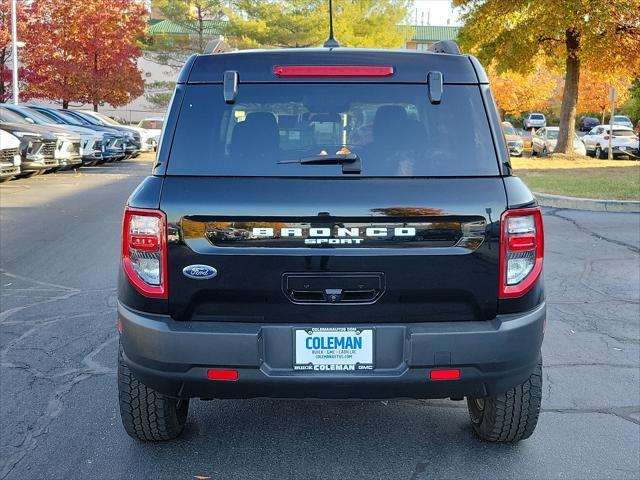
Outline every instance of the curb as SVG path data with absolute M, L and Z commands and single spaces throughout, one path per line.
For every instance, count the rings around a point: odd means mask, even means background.
M 611 212 L 640 213 L 640 201 L 612 200 L 591 199 L 548 194 L 544 193 L 533 193 L 541 206 L 568 209 Z

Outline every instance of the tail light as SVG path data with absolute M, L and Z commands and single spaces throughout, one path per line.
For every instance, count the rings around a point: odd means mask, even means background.
M 392 66 L 367 65 L 280 65 L 273 67 L 274 74 L 279 77 L 284 77 L 303 78 L 307 77 L 330 78 L 346 78 L 369 77 L 388 77 L 394 74 L 394 70 Z
M 603 137 L 604 140 L 609 140 L 610 136 L 609 138 L 609 135 L 606 135 L 604 136 Z
M 122 265 L 127 278 L 137 291 L 146 297 L 155 298 L 167 298 L 167 262 L 166 239 L 166 215 L 160 210 L 137 209 L 126 207 L 124 214 L 122 240 Z
M 512 298 L 522 296 L 530 290 L 541 274 L 544 254 L 544 238 L 541 212 L 539 208 L 506 210 L 501 217 L 501 237 L 499 298 Z

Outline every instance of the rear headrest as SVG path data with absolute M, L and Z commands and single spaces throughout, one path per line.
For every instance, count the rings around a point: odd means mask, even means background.
M 373 124 L 373 137 L 375 142 L 383 139 L 392 138 L 398 131 L 402 131 L 406 126 L 408 119 L 406 111 L 402 106 L 396 105 L 385 105 L 377 108 Z
M 237 155 L 248 155 L 265 156 L 265 154 L 273 154 L 279 147 L 279 131 L 276 119 L 274 114 L 270 112 L 252 112 L 247 114 L 245 121 L 236 125 L 232 134 L 231 145 L 230 145 L 232 154 Z

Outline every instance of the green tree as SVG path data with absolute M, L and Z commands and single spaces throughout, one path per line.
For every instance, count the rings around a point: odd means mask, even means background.
M 175 86 L 175 82 L 165 81 L 154 81 L 145 83 L 145 99 L 155 108 L 159 110 L 166 110 L 170 102 Z
M 634 121 L 640 121 L 640 78 L 634 82 L 629 90 L 629 99 L 623 104 L 622 111 Z
M 583 68 L 609 75 L 619 72 L 640 71 L 640 0 L 454 0 L 454 4 L 464 7 L 464 25 L 460 37 L 463 47 L 469 49 L 487 64 L 494 60 L 499 71 L 513 70 L 522 73 L 530 72 L 539 57 L 565 72 L 560 117 L 560 132 L 556 152 L 569 153 L 572 149 L 580 73 Z
M 170 21 L 178 27 L 183 33 L 151 34 L 147 37 L 145 47 L 145 58 L 161 65 L 167 65 L 174 68 L 180 68 L 188 56 L 194 53 L 201 53 L 209 41 L 221 33 L 221 27 L 224 23 L 225 14 L 223 0 L 153 0 L 152 5 Z
M 234 0 L 228 14 L 230 21 L 228 32 L 230 36 L 235 37 L 238 48 L 275 47 L 305 47 L 320 46 L 327 39 L 329 27 L 328 0 L 284 0 L 276 2 L 271 0 Z M 407 15 L 410 4 L 407 0 L 338 0 L 333 2 L 334 14 L 333 18 L 335 37 L 342 46 L 359 47 L 396 48 L 401 46 L 406 36 L 397 26 Z

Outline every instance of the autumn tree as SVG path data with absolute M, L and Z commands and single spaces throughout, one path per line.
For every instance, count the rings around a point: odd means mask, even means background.
M 572 149 L 581 70 L 587 68 L 592 71 L 613 74 L 628 71 L 636 72 L 640 71 L 640 0 L 529 0 L 454 0 L 454 4 L 463 7 L 465 25 L 461 32 L 460 39 L 463 46 L 479 56 L 480 60 L 488 64 L 494 61 L 499 72 L 510 70 L 525 73 L 532 70 L 537 58 L 542 57 L 551 62 L 555 61 L 564 74 L 564 86 L 560 114 L 560 131 L 556 152 L 568 153 Z
M 610 87 L 613 86 L 617 91 L 617 95 L 615 106 L 619 107 L 626 101 L 629 96 L 629 90 L 632 80 L 629 75 L 620 74 L 610 75 L 597 74 L 589 70 L 586 70 L 581 73 L 579 88 L 577 107 L 577 112 L 598 112 L 601 117 L 601 121 L 604 123 L 605 112 L 610 108 Z
M 29 80 L 27 91 L 34 96 L 59 101 L 66 109 L 70 102 L 91 103 L 96 111 L 98 106 L 107 103 L 116 106 L 124 105 L 143 93 L 143 80 L 136 63 L 140 53 L 136 39 L 143 34 L 146 18 L 145 6 L 134 0 L 86 0 L 80 1 L 32 0 L 24 36 L 26 44 L 22 58 Z
M 495 67 L 490 66 L 487 70 L 493 92 L 497 105 L 504 114 L 517 115 L 523 112 L 546 110 L 551 107 L 559 78 L 541 64 L 534 71 L 524 74 L 512 71 L 500 72 L 496 71 Z
M 10 0 L 0 0 L 0 102 L 6 102 L 12 95 L 12 90 L 11 86 L 12 80 L 12 69 L 11 65 L 12 59 L 11 36 L 11 15 Z M 23 37 L 26 15 L 25 2 L 19 1 L 16 4 L 17 30 L 19 40 Z
M 146 27 L 147 12 L 143 4 L 133 0 L 92 0 L 84 3 L 87 14 L 93 21 L 86 26 L 89 39 L 84 46 L 88 68 L 82 77 L 84 81 L 82 93 L 84 101 L 93 105 L 96 112 L 99 105 L 106 103 L 116 107 L 124 105 L 144 93 L 144 83 L 141 72 L 136 65 L 141 53 L 137 40 L 142 36 Z
M 327 0 L 284 0 L 276 2 L 269 0 L 233 0 L 229 14 L 230 24 L 228 30 L 229 35 L 236 38 L 238 47 L 243 48 L 270 47 L 305 47 L 320 46 L 327 39 L 329 27 L 328 4 Z M 409 3 L 405 0 L 344 0 L 334 3 L 334 25 L 335 37 L 342 46 L 360 47 L 399 48 L 405 39 L 405 34 L 396 26 L 407 16 Z

